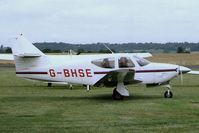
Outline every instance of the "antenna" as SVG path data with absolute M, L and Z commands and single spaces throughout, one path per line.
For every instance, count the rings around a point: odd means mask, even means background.
M 107 45 L 103 43 L 104 47 L 105 46 L 113 55 L 114 53 Z

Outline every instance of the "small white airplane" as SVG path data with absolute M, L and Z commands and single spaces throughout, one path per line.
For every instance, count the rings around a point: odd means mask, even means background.
M 69 84 L 82 84 L 87 86 L 87 90 L 91 86 L 107 86 L 116 87 L 113 91 L 112 99 L 123 99 L 123 97 L 129 96 L 129 91 L 125 85 L 138 83 L 143 84 L 149 87 L 152 86 L 158 86 L 162 85 L 168 89 L 164 94 L 164 98 L 172 98 L 173 95 L 171 91 L 171 87 L 169 83 L 172 79 L 181 74 L 184 74 L 191 71 L 190 69 L 182 66 L 170 64 L 158 63 L 153 63 L 143 58 L 153 56 L 149 53 L 124 53 L 110 54 L 88 55 L 46 55 L 39 50 L 34 45 L 24 38 L 22 34 L 15 39 L 16 43 L 12 46 L 12 50 L 13 56 L 5 55 L 1 55 L 0 59 L 14 60 L 16 68 L 16 75 L 26 79 L 43 81 L 48 83 L 48 87 L 52 85 L 52 83 Z

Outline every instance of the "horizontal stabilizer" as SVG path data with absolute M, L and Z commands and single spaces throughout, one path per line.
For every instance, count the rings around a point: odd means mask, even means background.
M 12 54 L 0 54 L 0 60 L 8 60 L 13 61 L 14 59 Z
M 28 53 L 25 53 L 23 54 L 16 55 L 19 57 L 24 58 L 31 58 L 40 57 L 41 55 L 40 54 Z

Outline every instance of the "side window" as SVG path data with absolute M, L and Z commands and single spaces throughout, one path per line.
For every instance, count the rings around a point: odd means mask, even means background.
M 104 68 L 115 68 L 115 63 L 114 58 L 102 58 L 104 59 L 100 59 L 92 61 L 92 63 L 96 65 L 97 66 Z
M 131 67 L 135 67 L 134 63 L 132 61 L 129 57 L 120 57 L 118 61 L 119 65 L 119 68 L 126 68 Z

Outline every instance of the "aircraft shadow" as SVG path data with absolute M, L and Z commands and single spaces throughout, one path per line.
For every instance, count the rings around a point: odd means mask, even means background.
M 199 87 L 199 85 L 173 85 L 173 87 Z
M 104 94 L 102 95 L 86 96 L 55 96 L 56 97 L 52 96 L 9 96 L 1 98 L 0 97 L 0 101 L 5 101 L 22 102 L 26 101 L 32 102 L 30 101 L 35 102 L 39 101 L 43 102 L 48 101 L 50 102 L 55 101 L 67 101 L 71 100 L 74 101 L 83 100 L 104 101 L 128 101 L 133 100 L 131 101 L 138 100 L 151 100 L 160 99 L 164 98 L 162 96 L 152 95 L 151 96 L 147 95 L 148 96 L 140 95 L 135 95 L 123 98 L 125 99 L 123 100 L 113 100 L 111 95 L 109 94 Z

